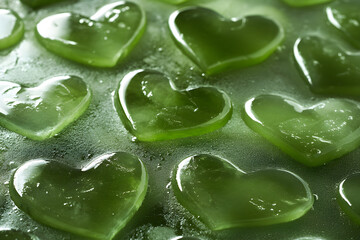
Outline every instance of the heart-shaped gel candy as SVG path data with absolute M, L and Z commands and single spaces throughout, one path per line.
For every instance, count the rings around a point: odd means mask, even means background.
M 91 97 L 91 93 L 86 83 L 81 78 L 73 76 L 65 76 L 52 78 L 33 88 L 25 88 L 18 84 L 4 81 L 0 81 L 0 124 L 10 130 L 35 140 L 43 140 L 51 137 L 58 133 L 68 125 L 84 113 L 90 103 Z
M 351 43 L 358 48 L 360 48 L 360 17 L 359 13 L 360 9 L 360 4 L 348 4 L 342 3 L 328 7 L 326 11 L 328 19 L 332 25 L 344 33 Z
M 14 45 L 19 42 L 22 38 L 24 34 L 24 26 L 23 22 L 20 18 L 14 11 L 6 9 L 0 9 L 0 50 L 7 48 Z
M 360 144 L 360 121 L 358 117 L 360 114 L 360 106 L 356 103 L 352 101 L 341 99 L 329 99 L 313 104 L 302 105 L 290 98 L 273 95 L 260 95 L 247 101 L 243 110 L 242 118 L 249 127 L 256 132 L 262 135 L 271 142 L 296 160 L 308 166 L 318 166 L 337 158 L 357 148 Z
M 33 8 L 36 8 L 52 4 L 63 1 L 66 1 L 64 0 L 21 0 L 21 2 Z
M 176 42 L 185 53 L 209 75 L 231 69 L 239 68 L 254 65 L 263 61 L 273 53 L 284 38 L 284 34 L 282 28 L 274 21 L 262 16 L 248 16 L 241 19 L 227 19 L 215 12 L 209 9 L 197 7 L 192 7 L 174 12 L 170 17 L 169 22 L 169 27 Z
M 12 229 L 0 229 L 0 239 L 3 240 L 38 240 L 38 238 L 32 235 L 30 235 L 21 231 Z
M 144 70 L 137 70 L 126 75 L 121 82 L 118 90 L 115 96 L 115 105 L 122 120 L 126 128 L 141 141 L 153 141 L 179 138 L 203 134 L 214 130 L 220 128 L 226 124 L 230 118 L 232 113 L 232 106 L 230 98 L 223 92 L 211 87 L 203 87 L 186 90 L 176 90 L 171 81 L 160 72 Z
M 344 212 L 354 221 L 359 224 L 360 224 L 360 174 L 358 173 L 350 176 L 343 180 L 339 186 L 337 200 L 339 205 Z
M 126 57 L 141 37 L 145 27 L 145 15 L 141 8 L 135 3 L 129 2 L 117 2 L 106 5 L 101 8 L 90 18 L 85 17 L 77 14 L 67 13 L 63 13 L 50 16 L 42 20 L 37 24 L 36 31 L 37 36 L 42 45 L 51 51 L 63 57 L 80 63 L 98 67 L 113 67 L 121 60 Z
M 348 96 L 360 96 L 360 55 L 350 54 L 341 49 L 336 43 L 314 36 L 306 36 L 308 37 L 298 39 L 295 44 L 294 49 L 294 55 L 302 75 L 303 75 L 313 92 L 321 94 Z
M 326 3 L 333 1 L 334 0 L 282 0 L 282 1 L 291 6 L 296 7 L 303 7 L 315 5 Z
M 268 225 L 292 221 L 301 217 L 313 206 L 313 197 L 307 183 L 299 177 L 292 173 L 282 170 L 265 170 L 249 173 L 245 173 L 231 163 L 223 159 L 209 155 L 196 155 L 183 160 L 176 168 L 172 177 L 172 184 L 177 200 L 196 217 L 197 217 L 209 227 L 213 230 L 219 230 L 237 227 Z
M 124 227 L 141 205 L 146 193 L 148 177 L 143 163 L 136 157 L 127 153 L 117 152 L 103 155 L 98 157 L 81 169 L 73 168 L 58 162 L 38 159 L 29 161 L 20 166 L 13 175 L 10 184 L 10 195 L 17 206 L 36 220 L 52 227 L 94 239 L 106 240 L 111 239 Z

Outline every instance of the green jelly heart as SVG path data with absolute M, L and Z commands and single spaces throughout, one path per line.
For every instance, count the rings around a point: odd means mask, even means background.
M 52 4 L 63 1 L 66 1 L 64 0 L 19 0 L 23 3 L 33 8 L 36 8 Z
M 339 186 L 338 192 L 337 201 L 342 210 L 355 222 L 359 224 L 360 224 L 360 174 L 353 174 L 348 177 L 344 180 L 343 180 Z
M 40 21 L 37 25 L 36 30 L 36 34 L 41 44 L 46 48 L 56 54 L 63 57 L 80 63 L 98 67 L 114 67 L 118 62 L 126 57 L 140 39 L 145 28 L 145 15 L 142 9 L 136 3 L 128 2 L 116 2 L 104 6 L 97 11 L 92 17 L 88 18 L 77 14 L 69 13 L 63 13 L 50 16 Z
M 282 0 L 282 1 L 291 6 L 296 7 L 303 7 L 315 5 L 327 3 L 334 1 L 332 0 Z
M 28 234 L 18 230 L 10 229 L 0 229 L 0 239 L 3 240 L 38 240 L 38 238 L 34 236 Z
M 360 56 L 356 54 L 352 54 L 345 51 L 340 48 L 337 43 L 314 36 L 307 36 L 296 41 L 294 48 L 294 55 L 301 73 L 306 80 L 312 91 L 320 94 L 346 96 L 360 96 Z
M 25 88 L 18 84 L 4 81 L 0 81 L 0 123 L 3 127 L 32 139 L 37 140 L 43 140 L 51 137 L 58 133 L 84 113 L 90 103 L 91 97 L 91 92 L 87 85 L 81 78 L 73 76 L 54 77 L 33 88 Z
M 0 9 L 0 50 L 7 48 L 14 45 L 19 42 L 22 38 L 24 34 L 24 24 L 20 17 L 13 11 L 12 10 L 4 9 Z
M 360 116 L 360 106 L 353 101 L 341 99 L 328 99 L 314 104 L 302 105 L 290 98 L 273 95 L 261 95 L 247 101 L 243 110 L 242 117 L 244 121 L 251 129 L 260 134 L 293 158 L 298 161 L 308 166 L 318 166 L 337 158 L 357 148 L 360 144 L 360 123 L 357 118 Z
M 11 178 L 10 187 L 10 196 L 18 207 L 37 221 L 52 227 L 94 239 L 108 240 L 113 238 L 126 224 L 132 217 L 141 205 L 146 193 L 148 179 L 145 167 L 141 161 L 136 157 L 127 153 L 118 152 L 99 156 L 81 169 L 71 167 L 58 162 L 39 159 L 28 161 L 18 168 Z
M 273 53 L 284 38 L 284 33 L 280 25 L 272 20 L 262 16 L 248 16 L 241 19 L 227 19 L 215 12 L 209 9 L 198 7 L 192 7 L 174 12 L 170 17 L 169 22 L 169 27 L 176 42 L 185 53 L 209 75 L 227 70 L 249 66 L 257 64 L 263 61 Z
M 145 70 L 137 70 L 126 75 L 121 82 L 115 96 L 115 105 L 122 120 L 126 128 L 141 141 L 153 141 L 180 138 L 202 134 L 213 131 L 225 125 L 231 117 L 232 111 L 232 106 L 230 98 L 223 92 L 213 87 L 203 87 L 186 90 L 177 90 L 172 82 L 160 72 Z
M 360 17 L 359 13 L 360 9 L 360 4 L 346 4 L 342 3 L 328 7 L 326 11 L 328 19 L 332 25 L 341 31 L 355 47 L 360 48 Z
M 245 227 L 252 226 L 269 225 L 292 221 L 301 217 L 312 207 L 314 199 L 307 183 L 295 174 L 282 170 L 265 170 L 249 173 L 245 173 L 228 161 L 220 158 L 209 155 L 196 155 L 183 160 L 176 168 L 172 177 L 172 184 L 177 200 L 196 217 L 197 217 L 212 230 L 219 230 L 237 227 Z

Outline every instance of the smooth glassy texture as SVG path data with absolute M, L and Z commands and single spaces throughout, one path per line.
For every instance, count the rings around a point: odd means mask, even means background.
M 181 50 L 193 60 L 204 71 L 209 75 L 232 69 L 245 67 L 257 64 L 268 58 L 278 47 L 284 37 L 284 33 L 280 25 L 274 21 L 264 16 L 248 16 L 241 19 L 228 19 L 209 9 L 198 7 L 190 7 L 175 12 L 170 16 L 169 25 L 172 35 Z
M 81 78 L 74 76 L 63 76 L 59 77 L 55 77 L 45 81 L 37 87 L 30 88 L 26 88 L 18 84 L 10 82 L 0 81 L 0 123 L 3 127 L 32 139 L 37 140 L 42 140 L 50 138 L 64 129 L 68 125 L 82 115 L 90 104 L 91 96 L 91 92 L 87 84 Z
M 347 38 L 355 47 L 360 48 L 360 14 L 359 16 L 360 8 L 360 3 L 354 4 L 350 4 L 342 3 L 340 4 L 336 4 L 331 6 L 326 9 L 327 15 L 329 21 L 332 25 L 343 33 Z
M 172 176 L 172 186 L 177 199 L 180 203 L 196 217 L 206 224 L 211 230 L 220 230 L 237 227 L 245 227 L 277 224 L 292 221 L 301 217 L 312 207 L 314 199 L 307 183 L 296 175 L 290 172 L 282 170 L 272 170 L 268 169 L 249 173 L 244 172 L 228 161 L 211 155 L 196 155 L 183 160 L 175 169 Z
M 353 53 L 343 50 L 339 44 L 330 40 L 326 40 L 320 37 L 314 36 L 308 36 L 303 38 L 299 38 L 296 42 L 294 48 L 294 54 L 298 67 L 300 73 L 307 82 L 311 90 L 316 93 L 328 95 L 354 97 L 360 96 L 360 55 L 355 52 Z
M 283 151 L 299 162 L 309 166 L 320 166 L 349 152 L 357 148 L 360 144 L 360 121 L 358 117 L 360 114 L 360 106 L 355 102 L 343 99 L 329 99 L 315 103 L 308 103 L 304 104 L 287 97 L 274 95 L 261 95 L 247 101 L 244 107 L 242 117 L 244 121 L 250 128 L 264 137 Z
M 88 18 L 78 14 L 70 13 L 62 13 L 46 17 L 37 24 L 36 31 L 37 38 L 45 48 L 54 53 L 65 58 L 84 64 L 97 67 L 114 67 L 118 62 L 126 57 L 140 39 L 145 28 L 145 14 L 136 3 L 128 2 L 116 2 L 104 6 L 97 11 L 92 17 Z
M 223 92 L 213 87 L 202 87 L 184 90 L 177 90 L 169 79 L 163 74 L 157 71 L 143 70 L 137 70 L 126 75 L 121 82 L 115 96 L 115 105 L 122 120 L 126 128 L 141 141 L 154 141 L 187 137 L 202 134 L 213 131 L 225 125 L 231 117 L 232 111 L 232 106 L 230 98 Z
M 348 217 L 358 224 L 360 224 L 360 173 L 354 174 L 349 176 L 341 182 L 338 188 L 338 190 L 337 201 L 342 210 L 346 213 Z
M 16 44 L 21 40 L 24 34 L 24 24 L 22 20 L 18 15 L 18 14 L 11 10 L 7 9 L 0 9 L 0 50 L 7 48 Z
M 148 179 L 145 167 L 141 161 L 136 157 L 127 153 L 117 152 L 102 155 L 94 159 L 82 168 L 74 168 L 59 162 L 39 159 L 28 161 L 18 168 L 13 175 L 10 184 L 10 196 L 17 206 L 35 220 L 52 227 L 94 239 L 105 240 L 112 239 L 126 224 L 132 217 L 141 205 L 146 193 Z

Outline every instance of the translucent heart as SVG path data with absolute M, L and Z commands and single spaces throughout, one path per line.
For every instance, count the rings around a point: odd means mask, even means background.
M 14 45 L 19 42 L 22 38 L 24 34 L 24 24 L 20 17 L 13 11 L 12 10 L 4 9 L 0 9 L 0 50 L 7 48 Z
M 172 177 L 172 184 L 176 198 L 183 206 L 204 223 L 212 230 L 220 230 L 237 227 L 245 227 L 252 226 L 269 225 L 292 221 L 301 217 L 313 206 L 313 197 L 307 183 L 295 174 L 282 170 L 265 170 L 249 173 L 244 172 L 230 162 L 226 160 L 210 155 L 195 155 L 184 160 L 176 167 Z
M 78 14 L 68 13 L 62 13 L 50 16 L 45 18 L 38 23 L 36 29 L 36 34 L 41 44 L 50 51 L 65 58 L 87 65 L 99 67 L 113 67 L 121 60 L 125 58 L 133 48 L 141 37 L 145 27 L 145 15 L 141 8 L 135 3 L 129 2 L 116 2 L 104 6 L 97 11 L 92 17 L 88 18 Z
M 58 133 L 84 113 L 90 103 L 91 97 L 91 92 L 87 85 L 81 78 L 73 76 L 63 76 L 50 79 L 33 88 L 26 88 L 18 84 L 10 82 L 0 81 L 0 124 L 10 130 L 35 140 L 43 140 L 51 137 Z
M 258 64 L 268 58 L 276 49 L 284 38 L 284 33 L 280 25 L 272 20 L 262 16 L 248 16 L 241 19 L 227 19 L 215 12 L 209 9 L 198 7 L 190 7 L 175 12 L 170 16 L 169 23 L 169 27 L 176 42 L 184 53 L 186 54 L 209 75 L 229 70 Z
M 186 90 L 177 90 L 169 79 L 160 72 L 145 70 L 137 70 L 126 75 L 120 84 L 115 96 L 115 105 L 122 120 L 126 128 L 141 141 L 153 141 L 187 137 L 202 134 L 213 131 L 225 125 L 231 117 L 232 111 L 232 106 L 230 98 L 223 92 L 213 87 L 203 87 Z
M 34 219 L 39 222 L 55 228 L 94 239 L 106 240 L 111 239 L 121 230 L 132 217 L 141 205 L 146 193 L 148 179 L 145 167 L 138 158 L 130 154 L 118 152 L 101 155 L 90 162 L 82 168 L 74 168 L 59 162 L 40 159 L 28 161 L 18 168 L 13 175 L 10 184 L 10 195 L 16 205 Z
M 326 9 L 328 19 L 333 26 L 340 30 L 355 47 L 360 48 L 360 18 L 359 14 L 360 8 L 360 4 L 347 4 L 343 3 L 341 4 L 333 5 Z
M 243 110 L 242 118 L 251 129 L 260 134 L 293 158 L 298 161 L 308 166 L 318 166 L 337 158 L 357 148 L 360 144 L 360 123 L 357 116 L 360 116 L 360 106 L 355 102 L 349 100 L 339 99 L 329 99 L 313 104 L 301 104 L 291 98 L 273 95 L 261 95 L 247 101 Z
M 321 94 L 331 95 L 350 96 L 355 97 L 360 95 L 360 55 L 356 53 L 350 53 L 340 48 L 338 43 L 337 43 L 314 36 L 307 36 L 296 41 L 294 48 L 294 55 L 298 65 L 301 74 L 307 82 L 313 92 Z

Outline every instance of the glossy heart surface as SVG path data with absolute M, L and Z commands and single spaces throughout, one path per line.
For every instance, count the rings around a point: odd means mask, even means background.
M 360 224 L 360 174 L 356 172 L 356 174 L 351 175 L 341 182 L 338 189 L 337 201 L 342 210 L 346 213 L 348 217 L 358 224 Z
M 360 4 L 350 4 L 342 3 L 340 4 L 332 5 L 326 9 L 327 16 L 329 21 L 332 25 L 343 33 L 347 38 L 355 47 L 360 48 L 360 18 L 359 14 L 360 8 Z
M 209 9 L 198 7 L 190 7 L 175 12 L 170 16 L 169 25 L 172 34 L 176 42 L 182 51 L 196 63 L 205 73 L 209 75 L 232 69 L 245 67 L 257 64 L 268 58 L 277 48 L 284 38 L 284 33 L 281 26 L 272 20 L 262 16 L 248 16 L 241 19 L 228 19 Z
M 360 145 L 360 122 L 358 118 L 360 115 L 360 106 L 355 102 L 349 100 L 339 99 L 329 99 L 312 104 L 301 104 L 293 99 L 286 97 L 274 95 L 261 95 L 247 101 L 243 110 L 242 118 L 247 125 L 253 130 L 263 136 L 272 143 L 296 160 L 308 166 L 320 166 L 353 150 Z
M 30 160 L 18 168 L 13 175 L 10 184 L 10 195 L 16 205 L 31 217 L 37 221 L 55 228 L 90 238 L 103 240 L 112 239 L 126 224 L 132 217 L 141 205 L 146 193 L 148 179 L 145 167 L 141 161 L 136 157 L 127 153 L 117 152 L 102 155 L 96 158 L 80 169 L 63 164 L 59 162 L 40 159 Z
M 63 76 L 59 77 L 55 77 L 45 81 L 37 87 L 30 88 L 26 88 L 18 84 L 4 81 L 0 81 L 0 124 L 10 130 L 34 140 L 42 140 L 50 138 L 64 129 L 68 125 L 74 121 L 83 114 L 89 105 L 91 100 L 91 92 L 87 84 L 81 78 L 74 76 Z
M 24 24 L 22 20 L 18 15 L 18 14 L 11 10 L 7 9 L 0 9 L 0 50 L 13 46 L 21 40 L 24 34 Z
M 282 1 L 289 5 L 295 7 L 304 7 L 316 5 L 321 4 L 332 2 L 334 0 L 284 0 Z
M 202 154 L 190 157 L 184 160 L 178 165 L 173 173 L 172 180 L 173 189 L 178 202 L 204 223 L 212 230 L 219 230 L 237 227 L 243 227 L 278 224 L 291 221 L 299 218 L 305 214 L 313 205 L 313 197 L 307 183 L 295 174 L 282 170 L 262 170 L 250 173 L 246 173 L 228 161 L 214 156 Z
M 316 36 L 308 36 L 297 40 L 294 46 L 294 55 L 301 74 L 307 82 L 311 90 L 316 93 L 328 95 L 343 96 L 353 97 L 360 96 L 360 55 L 356 53 L 350 53 L 345 51 L 339 47 L 339 44 Z
M 222 127 L 226 124 L 231 117 L 232 111 L 232 106 L 230 98 L 223 92 L 213 87 L 202 87 L 186 90 L 177 90 L 166 76 L 159 72 L 147 70 L 137 70 L 126 75 L 121 82 L 115 96 L 115 105 L 122 120 L 126 128 L 141 141 L 152 141 L 172 139 L 198 135 L 210 132 Z
M 65 58 L 84 64 L 97 67 L 114 67 L 118 62 L 126 57 L 140 39 L 145 28 L 145 15 L 142 9 L 136 3 L 130 2 L 116 2 L 104 6 L 97 11 L 93 16 L 89 18 L 73 13 L 62 13 L 46 17 L 37 24 L 36 31 L 37 38 L 45 48 L 54 53 Z

